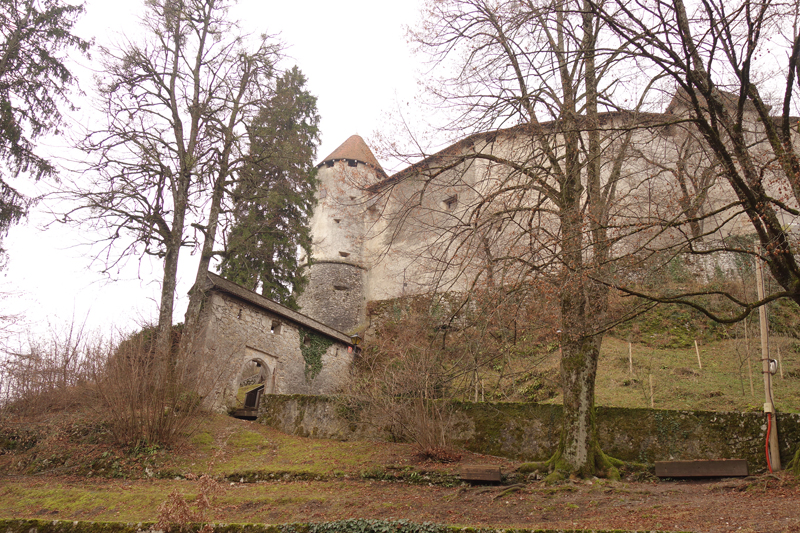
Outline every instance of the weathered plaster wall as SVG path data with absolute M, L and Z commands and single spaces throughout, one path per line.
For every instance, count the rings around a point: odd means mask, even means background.
M 373 167 L 352 159 L 321 162 L 319 200 L 311 221 L 314 261 L 340 261 L 364 268 L 364 303 L 437 291 L 467 291 L 476 275 L 492 276 L 490 283 L 521 279 L 530 272 L 558 268 L 557 241 L 560 223 L 552 201 L 522 173 L 481 159 L 453 164 L 454 158 L 475 153 L 491 154 L 495 158 L 524 162 L 530 168 L 548 168 L 537 139 L 522 129 L 512 129 L 473 135 L 376 185 L 379 176 Z M 751 222 L 738 210 L 735 192 L 726 180 L 718 178 L 711 157 L 695 139 L 697 133 L 691 125 L 672 123 L 687 110 L 677 104 L 666 114 L 603 113 L 601 117 L 602 156 L 599 164 L 603 184 L 616 192 L 609 206 L 610 227 L 638 229 L 619 233 L 613 252 L 619 256 L 644 250 L 651 261 L 646 268 L 659 268 L 661 257 L 651 252 L 659 248 L 671 249 L 684 240 L 688 231 L 699 231 L 708 250 L 717 246 L 717 236 L 753 233 Z M 349 312 L 323 301 L 337 302 L 337 296 L 319 297 L 325 291 L 334 291 L 328 281 L 309 291 L 315 296 L 303 310 L 325 322 L 332 314 Z M 695 274 L 711 276 L 717 268 L 728 271 L 735 265 L 732 255 L 717 254 L 691 257 Z M 745 118 L 755 155 L 767 147 L 757 121 L 749 113 Z M 680 228 L 666 222 L 687 219 L 687 205 L 700 199 L 702 206 L 698 214 L 718 213 Z M 782 197 L 783 176 L 765 167 L 765 186 L 777 198 Z M 790 210 L 778 210 L 784 227 L 797 227 L 800 223 Z M 648 220 L 665 222 L 642 227 L 636 225 L 646 211 Z M 350 330 L 355 322 L 350 316 L 338 320 Z M 502 261 L 511 249 L 520 261 Z M 554 133 L 552 142 L 563 151 L 563 144 Z M 631 137 L 619 134 L 635 125 Z M 724 231 L 713 231 L 724 220 Z M 795 199 L 783 199 L 796 209 Z
M 765 417 L 760 413 L 719 413 L 715 412 L 609 408 L 597 408 L 597 419 L 602 449 L 610 455 L 624 460 L 650 463 L 661 460 L 676 460 L 742 458 L 747 460 L 752 471 L 766 469 L 764 447 L 766 428 Z M 558 443 L 562 412 L 561 405 L 506 403 L 497 404 L 460 402 L 453 405 L 456 411 L 455 422 L 450 432 L 455 445 L 475 452 L 524 460 L 546 460 L 553 454 Z M 263 403 L 259 411 L 259 421 L 288 433 L 319 438 L 351 439 L 386 438 L 381 429 L 356 422 L 357 413 L 348 412 L 333 399 L 320 397 L 272 396 Z M 800 414 L 779 413 L 778 417 L 779 439 L 782 462 L 788 462 L 800 443 Z
M 322 370 L 315 378 L 307 378 L 303 356 L 301 352 L 298 325 L 284 318 L 224 293 L 213 291 L 208 293 L 201 317 L 202 330 L 199 349 L 204 367 L 214 369 L 214 375 L 210 376 L 218 384 L 206 399 L 207 405 L 214 410 L 223 411 L 233 406 L 242 372 L 250 361 L 257 360 L 268 369 L 265 385 L 266 393 L 291 394 L 330 394 L 336 392 L 349 380 L 352 355 L 345 344 L 334 341 L 322 358 Z
M 309 272 L 309 282 L 298 302 L 304 314 L 329 326 L 350 333 L 364 320 L 366 303 L 365 284 L 367 268 L 364 255 L 364 244 L 365 228 L 371 216 L 365 203 L 363 193 L 364 188 L 377 180 L 375 170 L 361 162 L 341 160 L 323 166 L 319 169 L 318 178 L 320 183 L 317 193 L 317 204 L 310 222 L 313 245 L 312 263 Z

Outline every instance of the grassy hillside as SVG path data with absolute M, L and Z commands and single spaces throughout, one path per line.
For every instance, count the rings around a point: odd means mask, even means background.
M 620 407 L 653 407 L 659 409 L 677 409 L 723 411 L 739 411 L 762 410 L 765 399 L 759 339 L 748 341 L 733 339 L 698 344 L 702 369 L 699 365 L 695 346 L 666 348 L 628 342 L 617 337 L 607 336 L 604 340 L 598 367 L 596 405 Z M 561 403 L 558 369 L 558 348 L 554 349 L 528 359 L 517 359 L 508 363 L 505 369 L 508 384 L 501 389 L 493 389 L 487 394 L 486 384 L 497 383 L 501 373 L 490 369 L 482 374 L 484 384 L 483 399 L 491 400 L 538 401 L 544 403 Z M 771 339 L 771 356 L 777 359 L 777 350 L 781 353 L 782 371 L 772 376 L 773 397 L 777 410 L 785 412 L 800 412 L 800 342 L 791 338 L 780 337 Z M 652 404 L 650 384 L 652 376 Z M 629 355 L 632 360 L 632 373 Z
M 670 409 L 692 409 L 726 411 L 762 410 L 765 399 L 763 375 L 761 369 L 759 341 L 725 340 L 707 344 L 698 344 L 701 368 L 694 345 L 687 348 L 658 348 L 637 344 L 630 345 L 633 363 L 633 373 L 629 372 L 629 343 L 610 336 L 605 340 L 598 372 L 597 389 L 597 404 L 624 407 L 647 407 L 651 405 L 650 376 L 653 384 L 652 404 L 655 408 Z M 772 342 L 772 357 L 776 357 L 778 346 L 781 353 L 783 376 L 779 373 L 772 377 L 773 399 L 778 410 L 789 412 L 800 412 L 800 361 L 798 355 L 799 344 L 794 339 L 774 338 Z

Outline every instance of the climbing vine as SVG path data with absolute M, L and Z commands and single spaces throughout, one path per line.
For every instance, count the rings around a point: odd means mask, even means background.
M 305 376 L 307 381 L 316 377 L 322 369 L 322 357 L 333 343 L 331 339 L 310 330 L 299 328 L 300 338 L 300 347 L 305 363 Z

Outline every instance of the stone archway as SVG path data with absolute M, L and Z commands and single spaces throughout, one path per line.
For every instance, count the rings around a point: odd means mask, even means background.
M 257 350 L 247 347 L 231 387 L 237 393 L 231 398 L 233 405 L 228 405 L 228 411 L 237 418 L 255 419 L 260 401 L 263 395 L 275 392 L 276 382 L 277 358 Z

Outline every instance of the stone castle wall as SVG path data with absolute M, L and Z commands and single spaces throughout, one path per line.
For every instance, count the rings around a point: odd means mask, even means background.
M 197 363 L 205 368 L 205 379 L 213 383 L 212 391 L 206 398 L 206 406 L 217 411 L 226 411 L 235 405 L 236 394 L 242 378 L 242 372 L 252 360 L 267 368 L 264 374 L 265 392 L 283 394 L 330 394 L 336 392 L 349 380 L 353 354 L 348 349 L 348 345 L 340 341 L 334 341 L 322 358 L 322 368 L 318 375 L 311 377 L 307 375 L 305 362 L 300 346 L 300 328 L 305 327 L 283 317 L 225 293 L 210 290 L 205 301 L 200 323 L 202 328 L 196 349 L 202 359 Z
M 365 262 L 364 249 L 365 226 L 369 218 L 363 195 L 364 187 L 376 179 L 375 170 L 362 162 L 339 160 L 322 166 L 319 170 L 318 178 L 320 182 L 317 193 L 317 204 L 310 222 L 313 244 L 313 256 L 308 273 L 310 281 L 298 301 L 304 314 L 329 326 L 348 333 L 353 332 L 365 319 L 367 266 Z
M 327 261 L 315 262 L 309 273 L 309 284 L 298 300 L 304 313 L 325 324 L 346 333 L 352 332 L 364 321 L 366 305 L 364 286 L 366 271 L 362 268 L 348 263 Z
M 764 449 L 766 422 L 763 413 L 685 411 L 597 407 L 597 419 L 599 438 L 604 452 L 621 460 L 652 464 L 656 461 L 669 460 L 722 459 L 738 458 L 747 459 L 751 472 L 765 471 L 766 467 Z M 452 422 L 447 431 L 453 445 L 473 452 L 529 461 L 543 461 L 550 458 L 558 446 L 563 406 L 531 403 L 486 403 L 452 402 Z M 339 440 L 382 439 L 392 438 L 377 424 L 365 424 L 357 414 L 332 398 L 300 396 L 274 396 L 265 399 L 259 410 L 259 421 L 287 433 L 314 438 L 331 438 Z M 800 414 L 778 413 L 777 418 L 782 465 L 790 460 L 800 441 Z

